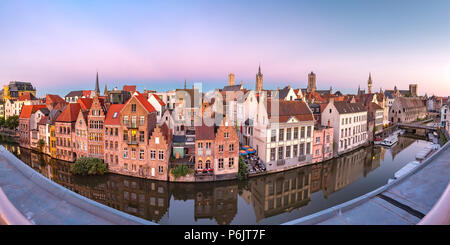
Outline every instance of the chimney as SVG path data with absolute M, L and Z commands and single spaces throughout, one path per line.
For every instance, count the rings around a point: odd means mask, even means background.
M 330 126 L 330 120 L 328 120 L 328 129 Z

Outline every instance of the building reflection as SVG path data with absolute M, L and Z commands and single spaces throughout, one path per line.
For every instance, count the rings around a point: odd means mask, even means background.
M 21 160 L 44 176 L 65 187 L 90 199 L 138 217 L 156 222 L 160 222 L 162 218 L 166 216 L 170 219 L 169 209 L 171 197 L 174 200 L 193 201 L 194 221 L 210 220 L 222 225 L 230 224 L 238 213 L 238 196 L 253 209 L 258 223 L 263 219 L 294 210 L 299 210 L 310 203 L 312 193 L 321 192 L 325 198 L 363 177 L 378 168 L 383 160 L 388 150 L 382 147 L 367 147 L 344 155 L 338 158 L 280 173 L 252 178 L 247 181 L 227 181 L 208 183 L 171 183 L 111 174 L 103 176 L 72 176 L 70 172 L 70 163 L 54 159 L 45 155 L 22 148 L 17 145 L 3 144 L 6 148 Z M 393 157 L 405 148 L 413 144 L 416 140 L 399 136 L 399 143 L 390 149 Z
M 197 221 L 203 219 L 215 220 L 217 224 L 226 225 L 231 223 L 237 213 L 237 199 L 239 191 L 237 181 L 225 181 L 223 182 L 201 183 L 170 183 L 171 187 L 171 193 L 173 194 L 174 200 L 194 200 L 194 220 Z
M 418 140 L 416 139 L 415 139 L 407 137 L 398 137 L 398 143 L 391 147 L 390 149 L 392 156 L 393 161 L 397 155 L 403 150 L 411 145 Z
M 249 191 L 242 191 L 242 193 L 251 193 L 251 197 L 245 197 L 246 200 L 251 200 L 255 213 L 258 224 L 262 219 L 277 215 L 282 213 L 289 212 L 295 209 L 299 210 L 310 202 L 310 194 L 321 191 L 326 199 L 331 194 L 339 190 L 361 178 L 380 166 L 381 160 L 385 153 L 385 149 L 378 147 L 369 147 L 347 154 L 339 158 L 277 174 L 270 175 L 249 180 Z

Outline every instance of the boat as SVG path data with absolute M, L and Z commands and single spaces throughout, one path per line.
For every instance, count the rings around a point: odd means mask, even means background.
M 383 140 L 379 137 L 376 137 L 374 141 L 374 145 L 380 145 L 382 141 Z
M 397 136 L 391 136 L 381 141 L 380 144 L 381 145 L 385 146 L 390 147 L 397 143 L 398 141 L 398 140 Z

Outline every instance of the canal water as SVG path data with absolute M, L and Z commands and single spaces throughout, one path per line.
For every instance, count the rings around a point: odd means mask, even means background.
M 391 148 L 372 146 L 361 149 L 329 161 L 311 165 L 280 173 L 257 177 L 244 181 L 231 181 L 208 183 L 171 183 L 141 179 L 113 174 L 102 176 L 74 176 L 70 174 L 70 163 L 56 160 L 44 155 L 36 153 L 13 144 L 2 144 L 25 163 L 46 177 L 59 184 L 90 199 L 138 217 L 163 224 L 279 224 L 317 212 L 350 200 L 367 193 L 387 183 L 388 179 L 393 177 L 394 173 L 415 158 L 415 154 L 429 144 L 427 141 L 405 137 L 399 137 L 399 142 Z

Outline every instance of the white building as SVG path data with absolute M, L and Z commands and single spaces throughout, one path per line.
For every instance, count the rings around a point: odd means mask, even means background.
M 450 133 L 450 102 L 448 103 L 443 105 L 440 110 L 441 120 L 441 127 L 445 128 L 447 131 L 448 132 Z
M 295 167 L 304 164 L 312 162 L 312 148 L 314 125 L 314 118 L 312 112 L 306 103 L 302 101 L 268 100 L 260 97 L 258 107 L 258 112 L 253 134 L 253 146 L 256 150 L 258 155 L 266 165 L 268 171 L 273 171 Z
M 149 102 L 155 109 L 157 113 L 157 121 L 159 122 L 166 109 L 166 105 L 163 101 L 158 95 L 150 93 L 149 95 L 148 93 L 148 99 L 147 99 Z
M 333 98 L 331 98 L 329 103 L 322 112 L 322 117 L 321 124 L 325 126 L 329 125 L 334 128 L 334 141 L 335 147 L 334 151 L 340 154 L 353 150 L 367 143 L 368 142 L 367 127 L 367 111 L 363 105 L 364 104 L 358 103 L 334 102 Z

